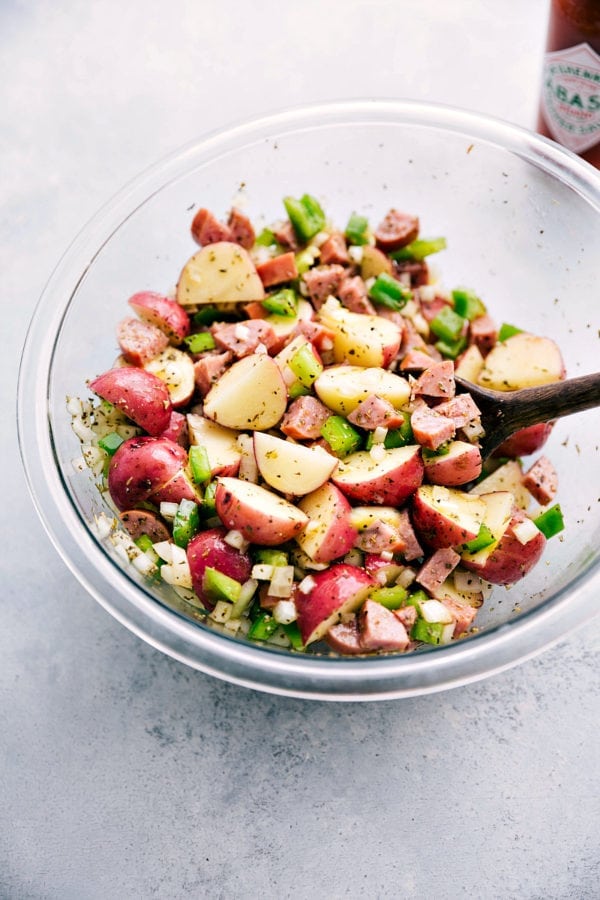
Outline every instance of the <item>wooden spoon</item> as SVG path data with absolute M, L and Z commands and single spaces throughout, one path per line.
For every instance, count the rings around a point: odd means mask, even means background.
M 457 386 L 469 393 L 481 412 L 481 422 L 486 434 L 480 440 L 481 456 L 484 461 L 507 438 L 519 429 L 600 406 L 600 372 L 541 386 L 506 392 L 486 389 L 478 386 L 459 377 L 455 379 Z

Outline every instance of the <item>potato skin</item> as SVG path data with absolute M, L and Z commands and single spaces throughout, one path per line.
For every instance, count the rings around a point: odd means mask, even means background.
M 187 463 L 187 453 L 181 446 L 165 438 L 143 436 L 129 439 L 120 446 L 112 458 L 109 469 L 108 478 L 109 491 L 113 501 L 120 511 L 129 510 L 151 499 L 153 494 L 161 489 L 182 470 Z
M 109 370 L 96 378 L 90 384 L 91 390 L 115 406 L 150 435 L 157 436 L 169 426 L 172 408 L 169 392 L 164 382 L 143 368 L 124 366 Z
M 541 532 L 525 544 L 521 544 L 513 532 L 514 527 L 528 518 L 521 510 L 515 507 L 509 524 L 499 541 L 482 565 L 472 561 L 463 559 L 461 564 L 466 568 L 474 572 L 492 584 L 501 585 L 510 585 L 522 579 L 538 562 L 545 548 L 546 538 Z
M 198 533 L 189 543 L 187 549 L 187 556 L 191 574 L 194 591 L 202 602 L 211 609 L 213 605 L 204 594 L 203 585 L 204 574 L 207 567 L 214 568 L 241 583 L 247 581 L 251 574 L 252 564 L 249 555 L 238 550 L 226 543 L 224 539 L 227 533 L 226 528 L 215 528 Z

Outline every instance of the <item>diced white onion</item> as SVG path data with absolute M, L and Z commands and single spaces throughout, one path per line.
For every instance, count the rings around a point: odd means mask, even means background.
M 452 622 L 445 624 L 440 637 L 440 643 L 445 644 L 450 643 L 454 634 L 456 624 L 453 619 Z
M 434 599 L 424 600 L 419 604 L 421 616 L 429 623 L 441 623 L 448 624 L 453 622 L 453 618 L 449 610 L 445 607 L 443 603 Z
M 251 576 L 253 579 L 270 581 L 273 576 L 275 566 L 266 564 L 255 564 L 252 569 Z
M 387 585 L 387 575 L 385 569 L 380 569 L 375 572 L 374 578 L 380 585 L 385 586 Z
M 416 575 L 415 570 L 409 567 L 405 567 L 396 579 L 396 584 L 405 588 L 407 588 L 415 581 Z
M 322 352 L 327 352 L 333 350 L 334 344 L 332 339 L 328 337 L 324 337 L 321 341 L 320 347 Z
M 294 579 L 294 566 L 275 566 L 272 578 L 270 579 L 269 596 L 286 598 L 291 596 Z
M 237 323 L 234 329 L 234 335 L 236 339 L 240 341 L 244 341 L 248 339 L 250 335 L 250 331 L 248 327 L 241 323 Z
M 240 618 L 246 610 L 254 595 L 258 587 L 258 581 L 252 578 L 251 578 L 242 584 L 241 590 L 238 598 L 232 606 L 231 618 Z
M 293 600 L 289 599 L 282 599 L 275 605 L 272 611 L 272 615 L 276 622 L 283 625 L 290 624 L 297 619 L 297 613 L 296 606 Z
M 75 397 L 68 397 L 67 400 L 67 411 L 72 415 L 80 418 L 83 412 L 82 402 L 79 398 Z
M 290 642 L 284 630 L 280 627 L 268 638 L 267 643 L 277 646 L 286 648 L 290 646 Z
M 352 565 L 358 567 L 362 566 L 363 559 L 362 554 L 360 550 L 355 548 L 348 552 L 344 558 L 344 562 L 349 565 Z
M 457 590 L 463 593 L 480 593 L 489 590 L 492 586 L 478 575 L 460 569 L 456 569 L 453 575 L 454 585 Z
M 225 624 L 231 618 L 232 607 L 231 603 L 223 600 L 219 600 L 212 611 L 209 615 L 210 619 L 221 624 Z
M 382 462 L 386 455 L 386 450 L 383 443 L 377 443 L 373 444 L 369 451 L 369 454 L 373 460 L 373 461 L 377 463 Z
M 166 519 L 172 521 L 175 517 L 177 513 L 178 507 L 177 503 L 173 502 L 161 501 L 159 508 L 161 516 Z
M 425 302 L 430 302 L 434 300 L 438 295 L 438 291 L 434 285 L 424 285 L 420 287 L 418 291 L 420 299 Z
M 84 424 L 80 418 L 73 418 L 71 425 L 72 429 L 81 442 L 86 443 L 90 443 L 95 439 L 96 435 L 92 428 Z
M 161 541 L 153 544 L 153 549 L 160 558 L 165 562 L 169 564 L 173 563 L 173 548 L 175 545 L 169 541 Z
M 133 565 L 142 575 L 149 576 L 157 571 L 157 567 L 155 563 L 146 552 L 140 552 L 133 560 Z
M 365 280 L 365 285 L 367 289 L 369 292 L 371 288 L 375 282 L 376 278 L 373 276 L 370 277 Z
M 428 322 L 420 312 L 417 312 L 413 317 L 412 321 L 418 333 L 426 337 L 428 336 L 430 331 Z
M 328 232 L 324 231 L 319 231 L 311 240 L 311 245 L 313 246 L 320 247 L 328 240 L 330 236 Z
M 348 248 L 348 255 L 350 259 L 354 264 L 359 265 L 361 264 L 363 257 L 363 247 L 359 245 L 350 245 Z
M 260 342 L 262 343 L 258 343 L 255 349 L 254 353 L 260 355 L 268 355 L 268 350 L 264 343 Z
M 513 527 L 513 532 L 518 541 L 524 546 L 539 535 L 539 530 L 532 520 L 527 518 Z
M 243 552 L 248 548 L 249 542 L 244 537 L 240 530 L 232 529 L 225 535 L 224 540 L 228 545 Z
M 378 444 L 383 444 L 386 438 L 388 433 L 388 429 L 383 426 L 377 426 L 374 430 L 372 436 L 373 445 Z
M 172 545 L 172 563 L 175 565 L 179 564 L 183 564 L 187 565 L 187 554 L 185 549 L 173 543 Z
M 190 589 L 192 588 L 192 583 L 191 574 L 187 562 L 184 563 L 181 562 L 172 564 L 165 564 L 160 569 L 162 579 L 169 584 L 180 587 Z
M 393 559 L 393 552 L 389 550 L 382 550 L 379 555 L 387 562 L 391 562 Z
M 105 513 L 100 513 L 94 517 L 97 535 L 100 540 L 105 539 L 111 533 L 114 528 L 116 523 L 114 518 L 108 517 Z
M 73 468 L 76 472 L 83 472 L 87 469 L 87 465 L 85 459 L 81 456 L 71 460 L 71 464 Z
M 310 593 L 316 585 L 316 581 L 311 575 L 307 575 L 298 585 L 298 589 L 301 593 L 306 595 Z

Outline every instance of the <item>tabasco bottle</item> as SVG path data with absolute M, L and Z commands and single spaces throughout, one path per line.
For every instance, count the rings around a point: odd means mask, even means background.
M 551 0 L 550 11 L 537 130 L 568 148 L 600 169 L 600 0 Z

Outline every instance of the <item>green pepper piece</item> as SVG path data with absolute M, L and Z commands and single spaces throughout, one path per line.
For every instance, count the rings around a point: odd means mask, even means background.
M 182 499 L 179 504 L 173 522 L 173 541 L 178 547 L 186 548 L 190 540 L 199 531 L 200 525 L 200 520 L 198 504 L 196 502 L 186 499 Z
M 288 565 L 288 556 L 285 552 L 267 548 L 260 548 L 256 550 L 255 559 L 258 564 L 270 565 L 275 567 Z
M 401 310 L 412 297 L 411 291 L 398 281 L 386 272 L 382 272 L 377 277 L 368 292 L 369 296 L 374 302 L 391 309 L 396 310 Z
M 427 448 L 422 448 L 422 451 L 421 451 L 424 461 L 430 461 L 434 459 L 448 455 L 450 448 L 450 442 L 446 442 L 440 445 L 436 450 L 432 450 Z
M 495 540 L 493 535 L 488 526 L 482 523 L 476 537 L 470 541 L 462 545 L 463 552 L 474 553 L 491 545 Z
M 276 243 L 276 239 L 274 234 L 272 230 L 268 228 L 264 228 L 255 239 L 255 245 L 258 246 L 269 247 Z
M 455 312 L 460 316 L 471 321 L 486 314 L 487 310 L 480 298 L 471 289 L 463 288 L 459 288 L 452 291 L 452 297 Z
M 294 317 L 297 313 L 297 296 L 293 289 L 289 288 L 285 288 L 266 296 L 261 302 L 267 312 L 289 318 Z
M 544 535 L 548 539 L 554 536 L 564 530 L 564 521 L 560 504 L 555 504 L 532 520 L 537 527 Z
M 327 442 L 335 453 L 345 456 L 353 452 L 359 448 L 362 441 L 360 433 L 342 416 L 334 415 L 326 420 L 321 429 L 321 435 Z
M 465 319 L 457 314 L 450 306 L 444 306 L 430 323 L 430 329 L 438 338 L 445 342 L 451 343 L 458 340 L 460 337 L 465 325 Z
M 377 588 L 370 593 L 369 599 L 379 603 L 390 610 L 398 609 L 404 606 L 408 597 L 408 591 L 399 585 L 392 585 L 394 586 Z
M 238 581 L 212 567 L 206 567 L 203 578 L 202 587 L 207 596 L 213 601 L 223 600 L 234 603 L 238 600 L 242 586 Z
M 504 342 L 510 337 L 518 333 L 522 333 L 522 329 L 521 329 L 516 326 L 507 323 L 503 323 L 500 328 L 498 335 L 498 342 Z
M 296 269 L 299 275 L 303 274 L 313 266 L 315 262 L 315 258 L 310 249 L 306 248 L 295 254 Z
M 185 342 L 190 353 L 201 353 L 205 351 L 214 349 L 216 345 L 213 336 L 208 332 L 199 332 L 185 338 Z
M 430 239 L 417 239 L 396 251 L 392 252 L 390 255 L 392 259 L 400 261 L 409 260 L 422 261 L 428 256 L 446 249 L 447 243 L 445 237 L 439 237 Z
M 311 345 L 308 343 L 301 345 L 289 360 L 288 365 L 291 370 L 305 388 L 311 388 L 314 382 L 323 371 L 323 366 L 315 356 Z
M 301 636 L 299 628 L 296 622 L 293 622 L 289 624 L 285 624 L 281 626 L 289 640 L 291 645 L 294 650 L 301 651 L 305 649 Z
M 255 640 L 266 640 L 276 631 L 279 626 L 275 619 L 268 612 L 264 611 L 259 614 L 250 627 L 248 634 L 248 638 Z
M 111 458 L 125 440 L 116 432 L 111 432 L 98 440 L 98 446 L 107 453 Z
M 414 606 L 420 615 L 421 609 L 420 604 L 430 599 L 424 590 L 418 589 L 410 594 L 406 599 L 405 606 Z
M 223 317 L 223 313 L 213 305 L 208 305 L 203 307 L 192 315 L 192 321 L 194 325 L 204 326 L 209 325 Z
M 215 497 L 217 485 L 217 481 L 212 481 L 207 484 L 204 491 L 204 495 L 202 505 L 202 514 L 204 518 L 212 518 L 216 513 Z
M 299 200 L 289 196 L 284 198 L 284 204 L 286 211 L 298 238 L 303 242 L 307 242 L 325 227 L 325 214 L 315 197 L 305 193 Z
M 369 226 L 368 219 L 365 217 L 353 212 L 348 221 L 345 231 L 345 236 L 350 244 L 361 246 L 369 242 Z
M 430 623 L 419 617 L 413 626 L 411 633 L 412 640 L 434 644 L 439 644 L 443 636 L 444 624 L 438 622 L 434 623 Z
M 211 476 L 211 467 L 207 451 L 205 447 L 201 445 L 192 445 L 189 450 L 188 456 L 193 480 L 196 484 L 201 484 L 209 480 Z
M 442 340 L 440 340 L 435 343 L 435 347 L 445 358 L 454 359 L 464 350 L 467 344 L 467 336 L 462 336 L 455 341 L 450 342 Z

